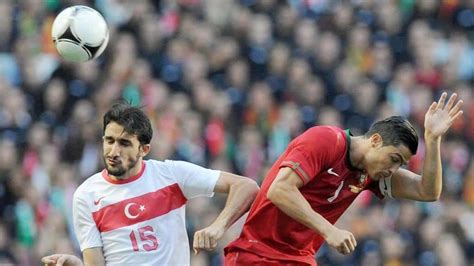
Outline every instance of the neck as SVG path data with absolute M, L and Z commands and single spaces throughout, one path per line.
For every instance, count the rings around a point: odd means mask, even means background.
M 359 136 L 355 137 L 349 137 L 351 138 L 350 157 L 350 162 L 351 166 L 359 170 L 363 171 L 365 167 L 364 166 L 364 153 L 365 155 L 367 149 L 366 146 L 366 139 L 362 136 Z

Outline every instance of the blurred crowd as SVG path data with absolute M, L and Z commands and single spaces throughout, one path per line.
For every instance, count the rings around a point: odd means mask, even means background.
M 421 138 L 418 151 L 407 167 L 421 174 L 424 150 L 422 138 L 424 114 L 430 104 L 444 91 L 457 93 L 464 102 L 464 115 L 443 139 L 442 152 L 444 179 L 442 198 L 438 202 L 426 203 L 392 200 L 381 202 L 368 193 L 362 194 L 337 224 L 355 234 L 358 246 L 354 254 L 344 257 L 325 245 L 317 255 L 318 265 L 473 265 L 474 258 L 474 2 L 467 0 L 239 0 L 23 0 L 1 0 L 0 5 L 0 264 L 38 265 L 40 256 L 53 253 L 80 254 L 71 223 L 71 200 L 75 188 L 87 178 L 103 168 L 101 156 L 102 115 L 113 102 L 122 98 L 143 109 L 153 121 L 154 131 L 150 158 L 186 160 L 203 166 L 237 173 L 261 181 L 269 167 L 284 150 L 290 140 L 313 125 L 328 124 L 351 129 L 354 134 L 363 134 L 374 120 L 395 114 L 407 117 L 414 123 Z M 77 64 L 62 61 L 55 52 L 50 31 L 55 15 L 66 7 L 78 4 L 92 6 L 103 14 L 109 26 L 110 40 L 104 55 L 93 61 Z M 187 218 L 189 235 L 209 224 L 224 205 L 225 199 L 218 195 L 212 199 L 195 199 L 188 203 Z M 224 237 L 216 251 L 192 255 L 192 265 L 221 265 L 222 247 L 239 234 L 242 219 Z

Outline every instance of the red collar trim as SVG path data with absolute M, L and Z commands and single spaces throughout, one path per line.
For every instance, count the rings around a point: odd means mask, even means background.
M 146 167 L 146 165 L 143 161 L 142 164 L 140 172 L 136 175 L 123 180 L 116 180 L 112 178 L 108 175 L 107 169 L 105 169 L 102 171 L 102 175 L 104 179 L 110 183 L 115 184 L 124 184 L 132 182 L 140 178 L 144 172 Z

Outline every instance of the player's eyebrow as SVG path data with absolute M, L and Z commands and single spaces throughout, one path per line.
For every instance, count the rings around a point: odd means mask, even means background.
M 104 139 L 107 140 L 114 140 L 118 141 L 129 142 L 131 143 L 131 139 L 130 138 L 121 136 L 116 138 L 111 136 L 104 136 Z
M 106 140 L 114 140 L 115 138 L 111 136 L 104 136 L 103 138 Z

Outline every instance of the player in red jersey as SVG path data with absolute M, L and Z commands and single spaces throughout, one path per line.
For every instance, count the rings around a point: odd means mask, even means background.
M 418 143 L 418 136 L 412 125 L 404 118 L 395 116 L 374 123 L 364 136 L 353 137 L 350 132 L 329 126 L 315 126 L 294 139 L 269 171 L 252 206 L 240 237 L 225 248 L 225 265 L 316 265 L 314 256 L 325 240 L 330 246 L 343 254 L 348 254 L 355 250 L 357 243 L 352 233 L 334 226 L 334 224 L 362 190 L 370 190 L 381 198 L 386 197 L 401 198 L 422 201 L 435 201 L 440 197 L 442 186 L 442 171 L 440 155 L 441 138 L 446 132 L 454 121 L 462 115 L 462 100 L 456 102 L 456 94 L 452 95 L 445 105 L 447 94 L 443 93 L 438 102 L 433 102 L 426 114 L 424 122 L 426 149 L 422 176 L 401 168 L 416 152 Z

